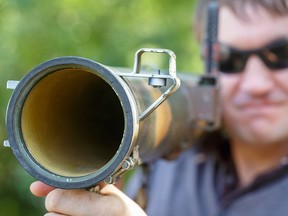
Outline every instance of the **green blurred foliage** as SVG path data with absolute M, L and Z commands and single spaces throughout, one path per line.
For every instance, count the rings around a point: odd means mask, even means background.
M 139 48 L 146 47 L 165 48 L 173 50 L 177 57 L 177 67 L 179 71 L 193 71 L 200 72 L 202 68 L 202 63 L 200 59 L 198 44 L 192 34 L 192 20 L 195 1 L 177 0 L 131 0 L 53 0 L 47 1 L 25 0 L 0 0 L 0 87 L 0 142 L 7 138 L 5 126 L 5 114 L 8 101 L 12 91 L 6 89 L 6 80 L 18 80 L 34 67 L 42 62 L 52 58 L 69 55 L 86 57 L 109 66 L 115 66 L 132 67 L 135 53 Z M 19 165 L 9 149 L 0 146 L 0 215 L 16 216 L 21 215 L 35 216 L 43 215 L 44 211 L 43 199 L 33 197 L 29 191 L 29 185 L 33 180 Z

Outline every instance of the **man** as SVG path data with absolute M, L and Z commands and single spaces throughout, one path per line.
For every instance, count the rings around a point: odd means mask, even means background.
M 223 127 L 221 141 L 215 139 L 215 133 L 203 139 L 202 142 L 185 152 L 176 161 L 168 161 L 160 160 L 151 165 L 147 183 L 148 202 L 145 211 L 150 216 L 173 215 L 210 216 L 218 215 L 245 216 L 269 215 L 283 216 L 288 214 L 288 109 L 288 4 L 286 0 L 220 0 L 219 35 L 220 49 L 219 60 L 221 99 L 223 114 Z M 50 215 L 145 215 L 139 206 L 112 185 L 100 185 L 100 194 L 77 190 L 68 191 L 51 188 L 39 182 L 31 184 L 31 192 L 39 196 L 46 196 L 46 207 Z M 206 8 L 204 0 L 199 8 Z

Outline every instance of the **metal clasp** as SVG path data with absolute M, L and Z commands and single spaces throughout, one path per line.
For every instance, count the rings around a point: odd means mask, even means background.
M 107 177 L 104 181 L 109 184 L 113 184 L 117 182 L 123 173 L 134 168 L 137 165 L 141 164 L 142 162 L 139 156 L 139 149 L 138 151 L 139 146 L 135 146 L 132 152 L 131 156 L 130 156 L 123 161 L 119 169 L 114 172 L 114 173 Z

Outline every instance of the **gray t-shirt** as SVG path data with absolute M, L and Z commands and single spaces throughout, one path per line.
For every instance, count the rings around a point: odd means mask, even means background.
M 229 189 L 229 185 L 235 185 L 235 180 L 228 174 L 228 167 L 232 164 L 222 164 L 212 156 L 206 156 L 192 148 L 183 153 L 176 160 L 170 161 L 162 159 L 156 161 L 149 166 L 149 173 L 146 177 L 140 169 L 128 185 L 126 192 L 130 197 L 134 196 L 136 191 L 143 183 L 147 184 L 147 206 L 146 211 L 149 216 L 259 216 L 288 216 L 288 168 L 287 163 L 282 164 L 273 171 L 260 177 L 247 187 L 243 188 L 234 187 L 233 190 Z

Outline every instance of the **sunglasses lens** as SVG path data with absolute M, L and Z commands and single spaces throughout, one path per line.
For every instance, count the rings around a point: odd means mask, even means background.
M 268 61 L 269 66 L 274 69 L 283 69 L 288 67 L 288 43 L 284 44 L 282 46 L 276 47 L 270 50 L 266 56 L 265 54 L 265 57 Z
M 258 55 L 270 69 L 278 70 L 281 69 L 288 68 L 288 38 L 280 39 L 276 40 L 262 48 L 253 50 L 241 50 L 235 49 L 226 45 L 223 45 L 220 47 L 218 63 L 219 71 L 223 73 L 229 74 L 233 74 L 241 72 L 244 70 L 246 62 L 250 55 Z
M 232 74 L 241 72 L 244 69 L 247 58 L 245 54 L 241 53 L 233 52 L 233 51 L 229 53 L 226 58 L 222 58 L 222 60 L 220 55 L 220 59 L 218 63 L 219 65 L 219 71 L 223 73 Z

